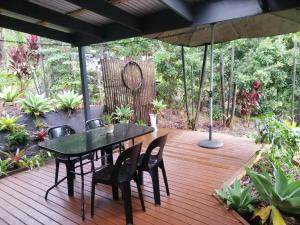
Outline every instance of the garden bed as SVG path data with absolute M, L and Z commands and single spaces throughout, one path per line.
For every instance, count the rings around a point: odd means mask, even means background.
M 38 118 L 39 127 L 37 127 L 37 119 L 30 115 L 21 112 L 17 104 L 10 104 L 0 107 L 3 114 L 12 117 L 20 116 L 17 121 L 17 126 L 19 126 L 26 130 L 28 138 L 23 144 L 10 145 L 7 143 L 8 139 L 9 131 L 0 131 L 0 148 L 1 152 L 0 157 L 0 176 L 8 175 L 31 168 L 45 163 L 51 156 L 41 152 L 38 146 L 39 139 L 36 138 L 37 133 L 43 131 L 47 135 L 46 128 L 62 125 L 69 125 L 77 132 L 81 132 L 85 130 L 84 113 L 82 108 L 75 111 L 70 115 L 64 111 L 52 111 L 45 114 Z M 103 113 L 103 106 L 91 106 L 91 118 L 99 118 Z M 9 164 L 6 164 L 5 159 L 9 159 L 10 160 Z

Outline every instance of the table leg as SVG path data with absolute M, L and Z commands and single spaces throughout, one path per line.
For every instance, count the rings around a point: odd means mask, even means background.
M 68 158 L 68 161 L 66 162 L 67 174 L 68 193 L 69 196 L 74 196 L 74 183 L 75 173 L 74 175 L 75 171 L 75 163 Z
M 84 174 L 83 167 L 82 158 L 80 155 L 80 169 L 81 173 L 80 171 L 81 179 L 81 212 L 82 220 L 85 220 L 85 210 L 84 195 Z

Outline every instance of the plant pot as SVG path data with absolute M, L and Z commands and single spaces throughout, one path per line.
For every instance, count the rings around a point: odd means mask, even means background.
M 105 125 L 107 135 L 108 134 L 112 134 L 114 131 L 114 125 L 112 124 L 108 124 L 110 125 Z
M 130 123 L 129 122 L 129 120 L 122 120 L 120 121 L 119 122 L 119 123 L 126 124 Z
M 149 114 L 151 127 L 153 127 L 156 132 L 157 129 L 157 115 L 155 114 Z

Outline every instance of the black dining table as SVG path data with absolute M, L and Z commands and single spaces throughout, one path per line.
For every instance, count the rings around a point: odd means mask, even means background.
M 154 131 L 154 128 L 147 126 L 140 126 L 130 123 L 120 123 L 114 125 L 114 132 L 111 134 L 107 134 L 105 128 L 103 127 L 98 128 L 83 132 L 70 135 L 55 139 L 47 140 L 39 143 L 40 148 L 54 153 L 58 155 L 63 156 L 67 158 L 67 163 L 74 157 L 79 157 L 79 166 L 74 168 L 80 167 L 80 173 L 76 173 L 75 171 L 69 171 L 68 169 L 66 176 L 52 186 L 47 190 L 45 195 L 45 199 L 47 199 L 49 191 L 51 190 L 65 180 L 67 180 L 68 188 L 68 195 L 73 197 L 74 193 L 74 175 L 80 175 L 82 184 L 81 189 L 81 215 L 83 219 L 85 218 L 84 209 L 84 175 L 92 172 L 95 170 L 94 163 L 94 153 L 99 150 L 110 147 L 117 144 L 120 144 L 125 141 L 132 140 L 133 144 L 135 138 L 145 135 Z M 91 170 L 84 172 L 83 167 L 86 163 L 91 163 Z M 83 162 L 87 157 L 91 160 L 87 160 L 87 162 Z

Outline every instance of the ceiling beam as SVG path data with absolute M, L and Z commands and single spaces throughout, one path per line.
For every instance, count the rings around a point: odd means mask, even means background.
M 144 31 L 140 32 L 133 30 L 128 29 L 122 25 L 115 23 L 109 24 L 102 26 L 103 34 L 101 39 L 79 36 L 81 35 L 77 35 L 75 39 L 75 45 L 83 45 L 99 43 L 107 42 L 112 41 L 145 35 L 164 31 L 177 29 L 187 27 L 193 23 L 187 21 L 181 17 L 180 17 L 173 11 L 168 9 L 156 13 L 145 16 L 139 18 L 143 26 L 143 30 Z
M 271 12 L 275 11 L 284 10 L 292 8 L 299 8 L 300 6 L 300 1 L 298 0 L 290 0 L 286 1 L 278 0 L 264 0 L 262 4 L 264 4 L 267 8 L 267 10 Z
M 36 24 L 23 21 L 9 17 L 2 15 L 0 15 L 0 27 L 11 29 L 22 32 L 36 35 L 52 39 L 69 43 L 73 44 L 74 39 L 72 35 L 70 34 L 59 31 L 49 28 L 41 26 Z
M 50 23 L 67 28 L 74 32 L 80 32 L 89 35 L 97 36 L 101 36 L 100 28 L 83 21 L 75 18 L 71 16 L 62 14 L 53 10 L 31 3 L 24 0 L 0 0 L 0 8 L 16 13 L 20 14 L 46 22 Z
M 184 18 L 186 20 L 190 22 L 193 20 L 193 16 L 191 4 L 188 3 L 183 1 L 184 0 L 160 0 L 160 1 L 176 13 L 180 16 Z
M 236 19 L 257 15 L 262 13 L 263 11 L 260 4 L 257 0 L 228 0 L 224 1 L 211 1 L 204 3 L 199 3 L 194 6 L 195 11 L 194 24 L 192 25 L 199 25 L 210 24 Z
M 124 29 L 116 24 L 109 24 L 102 26 L 103 34 L 102 39 L 91 39 L 88 37 L 79 37 L 76 44 L 85 44 L 92 43 L 113 41 L 132 37 L 141 36 L 152 34 L 194 26 L 216 23 L 223 21 L 231 20 L 243 17 L 253 16 L 262 13 L 261 7 L 257 0 L 229 0 L 225 1 L 210 1 L 205 3 L 193 4 L 194 18 L 192 22 L 190 22 L 180 16 L 172 10 L 168 9 L 150 15 L 139 17 L 143 27 L 143 31 L 140 33 L 132 30 Z
M 65 0 L 67 1 L 98 14 L 114 21 L 119 24 L 136 31 L 140 31 L 142 30 L 141 25 L 137 17 L 103 0 Z

